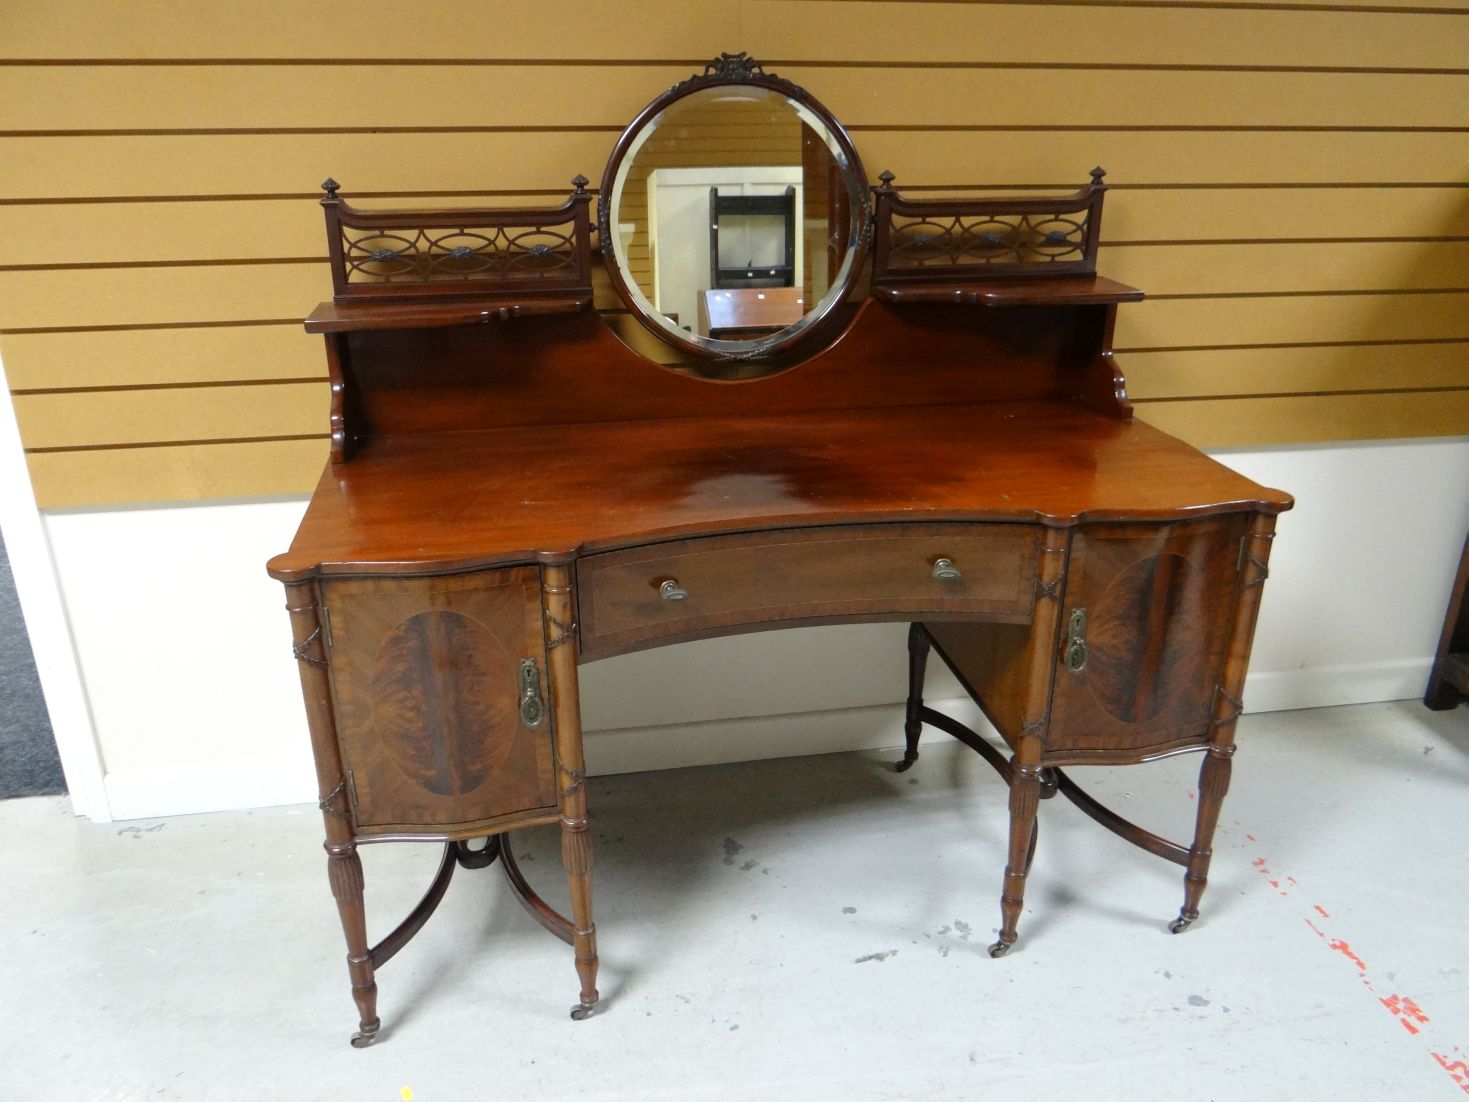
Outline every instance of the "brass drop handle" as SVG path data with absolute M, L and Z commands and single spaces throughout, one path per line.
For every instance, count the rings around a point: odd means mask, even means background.
M 520 700 L 519 717 L 523 726 L 532 729 L 538 727 L 544 719 L 545 709 L 541 694 L 539 669 L 534 658 L 524 658 L 520 661 L 519 670 Z
M 960 571 L 948 557 L 940 557 L 933 563 L 932 578 L 943 581 L 951 581 L 960 579 L 962 575 Z
M 1077 607 L 1072 610 L 1069 620 L 1065 656 L 1067 667 L 1074 673 L 1079 673 L 1085 668 L 1088 657 L 1085 637 L 1087 628 L 1087 614 L 1085 608 Z
M 682 601 L 688 598 L 688 591 L 679 585 L 676 579 L 668 579 L 663 581 L 659 587 L 659 594 L 663 600 L 675 602 Z

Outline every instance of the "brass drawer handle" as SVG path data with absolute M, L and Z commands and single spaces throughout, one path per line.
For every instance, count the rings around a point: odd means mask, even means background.
M 660 584 L 659 593 L 663 600 L 675 602 L 686 600 L 688 596 L 688 591 L 680 586 L 676 579 L 667 579 Z
M 948 557 L 940 557 L 933 565 L 932 578 L 943 581 L 953 581 L 961 578 L 961 572 Z

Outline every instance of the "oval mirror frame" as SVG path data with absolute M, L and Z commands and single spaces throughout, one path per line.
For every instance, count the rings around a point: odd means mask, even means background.
M 634 317 L 664 342 L 700 358 L 724 361 L 748 361 L 772 358 L 800 344 L 812 343 L 836 321 L 838 308 L 847 300 L 858 278 L 872 235 L 870 188 L 860 158 L 847 132 L 829 111 L 801 87 L 766 71 L 744 52 L 722 55 L 707 65 L 704 71 L 676 84 L 649 103 L 623 131 L 607 163 L 598 196 L 598 228 L 600 244 L 611 282 Z M 681 332 L 657 312 L 624 269 L 612 206 L 624 162 L 641 147 L 646 132 L 670 107 L 697 92 L 724 87 L 763 88 L 783 96 L 799 116 L 806 113 L 825 128 L 828 148 L 845 162 L 842 175 L 846 186 L 850 221 L 847 250 L 837 276 L 819 302 L 797 322 L 771 335 L 744 340 L 698 337 Z

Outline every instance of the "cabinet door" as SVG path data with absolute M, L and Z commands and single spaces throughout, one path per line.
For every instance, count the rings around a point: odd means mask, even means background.
M 532 567 L 432 578 L 344 579 L 323 584 L 331 634 L 330 661 L 339 742 L 358 834 L 462 832 L 477 824 L 556 806 L 549 714 L 545 698 L 545 654 L 541 621 L 539 570 Z M 533 660 L 539 708 L 522 713 L 526 660 Z
M 1239 556 L 1248 518 L 1242 513 L 1171 525 L 1118 524 L 1082 527 L 1074 537 L 1068 568 L 1061 627 L 1061 641 L 1046 747 L 1048 754 L 1078 761 L 1135 761 L 1206 741 L 1210 733 L 1215 693 L 1223 668 L 1229 627 L 1238 596 Z M 1085 663 L 1077 670 L 1068 639 L 1078 614 L 1084 616 Z

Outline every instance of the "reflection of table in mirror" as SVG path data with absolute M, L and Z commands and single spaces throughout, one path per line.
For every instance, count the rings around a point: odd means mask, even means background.
M 768 335 L 779 331 L 800 321 L 804 313 L 804 293 L 800 287 L 774 287 L 761 289 L 749 288 L 701 291 L 698 297 L 698 319 L 699 333 L 716 339 L 737 340 Z

